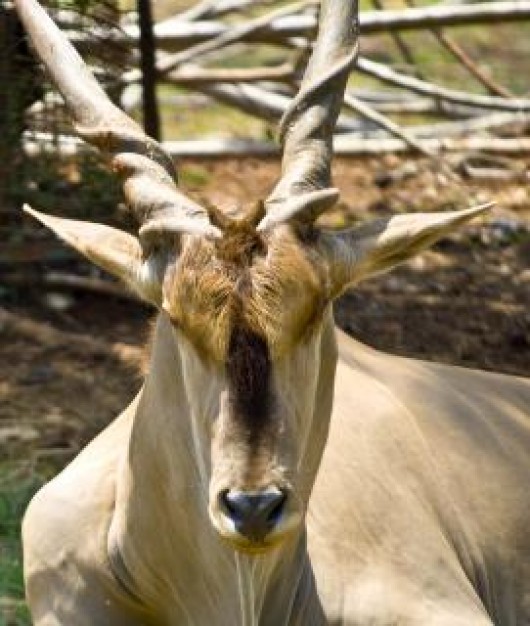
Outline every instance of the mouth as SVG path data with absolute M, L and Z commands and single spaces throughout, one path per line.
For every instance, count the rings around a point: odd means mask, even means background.
M 245 537 L 236 531 L 232 532 L 220 531 L 216 528 L 218 536 L 224 544 L 229 546 L 238 552 L 246 555 L 257 556 L 272 552 L 283 544 L 288 538 L 294 536 L 298 523 L 295 528 L 285 529 L 281 531 L 277 531 L 269 535 L 263 539 L 252 539 Z
M 275 540 L 253 541 L 240 537 L 229 537 L 220 534 L 219 536 L 224 543 L 240 553 L 251 556 L 261 556 L 273 551 L 275 549 L 280 546 L 283 541 L 283 538 L 278 538 Z

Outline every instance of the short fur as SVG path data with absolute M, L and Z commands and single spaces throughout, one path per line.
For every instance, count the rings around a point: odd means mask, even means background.
M 280 354 L 302 336 L 312 322 L 324 308 L 327 298 L 321 287 L 328 281 L 323 274 L 324 265 L 311 249 L 302 243 L 294 228 L 287 226 L 278 229 L 270 236 L 262 237 L 253 230 L 238 227 L 226 231 L 222 240 L 215 242 L 189 237 L 183 241 L 181 253 L 167 273 L 164 289 L 166 296 L 164 306 L 175 324 L 182 327 L 200 351 L 220 362 L 225 362 L 232 327 L 241 323 L 266 341 L 273 356 Z
M 271 403 L 271 365 L 269 352 L 267 344 L 263 337 L 249 329 L 243 324 L 238 324 L 232 329 L 229 342 L 226 367 L 229 391 L 230 405 L 234 418 L 241 421 L 247 429 L 250 441 L 254 441 L 262 430 L 270 417 Z
M 87 257 L 125 281 L 159 309 L 151 365 L 142 390 L 128 408 L 61 473 L 34 496 L 23 521 L 25 588 L 35 626 L 318 626 L 341 624 L 348 626 L 481 626 L 530 624 L 530 539 L 528 532 L 530 465 L 529 381 L 408 360 L 377 353 L 334 331 L 330 300 L 345 288 L 410 256 L 485 210 L 484 206 L 452 213 L 401 215 L 337 234 L 314 231 L 311 243 L 299 234 L 338 193 L 329 187 L 332 133 L 357 47 L 357 1 L 323 0 L 317 41 L 300 89 L 284 118 L 282 176 L 267 202 L 267 216 L 258 204 L 252 216 L 235 221 L 193 203 L 174 187 L 171 157 L 111 103 L 69 43 L 35 0 L 14 0 L 37 51 L 76 118 L 78 133 L 104 150 L 121 177 L 127 204 L 141 218 L 140 240 L 106 226 L 31 213 Z M 242 535 L 221 496 L 231 491 L 257 495 L 283 493 L 282 513 L 265 536 Z M 248 444 L 232 408 L 257 420 L 267 411 L 268 392 L 272 393 L 274 417 L 257 447 Z

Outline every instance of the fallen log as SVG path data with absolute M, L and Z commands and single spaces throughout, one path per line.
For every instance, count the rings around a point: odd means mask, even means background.
M 191 141 L 174 141 L 164 142 L 164 147 L 175 157 L 199 157 L 256 156 L 274 156 L 279 154 L 279 149 L 277 145 L 270 142 L 235 139 L 221 139 L 217 140 Z M 419 142 L 426 150 L 448 152 L 482 151 L 494 153 L 530 153 L 530 137 L 516 138 L 497 138 L 476 136 L 478 137 L 464 137 L 435 139 L 423 139 Z M 409 145 L 403 141 L 395 138 L 375 139 L 352 138 L 347 136 L 337 136 L 334 141 L 334 152 L 340 156 L 347 156 L 407 152 L 411 150 Z
M 522 21 L 530 19 L 530 0 L 514 0 L 498 2 L 485 2 L 473 4 L 457 5 L 444 4 L 425 7 L 382 11 L 365 11 L 360 14 L 361 29 L 364 35 L 386 32 L 429 29 L 456 26 Z M 219 21 L 182 21 L 173 19 L 155 25 L 155 34 L 159 49 L 170 51 L 180 50 L 222 35 L 230 31 L 232 27 Z M 263 28 L 249 33 L 242 39 L 246 41 L 270 42 L 283 43 L 287 38 L 298 37 L 305 38 L 312 35 L 316 26 L 315 15 L 304 14 L 277 18 Z M 137 26 L 129 26 L 121 40 L 118 34 L 119 43 L 134 45 L 139 36 Z M 82 40 L 87 38 L 81 33 L 77 33 L 76 37 Z
M 194 86 L 198 84 L 219 83 L 250 83 L 267 81 L 290 82 L 294 80 L 296 75 L 294 66 L 290 63 L 286 62 L 274 67 L 238 68 L 206 68 L 189 65 L 182 66 L 179 70 L 172 72 L 163 78 L 164 83 L 186 86 Z
M 264 120 L 276 122 L 281 118 L 291 101 L 290 97 L 264 89 L 258 85 L 243 83 L 237 84 L 196 84 L 194 89 L 219 101 L 235 107 L 246 113 Z M 362 129 L 362 122 L 341 114 L 337 123 L 338 131 L 353 131 Z
M 186 10 L 164 21 L 164 23 L 172 21 L 184 21 L 189 22 L 214 18 L 234 12 L 239 12 L 251 6 L 256 4 L 256 0 L 202 0 L 202 1 Z
M 2 274 L 2 282 L 4 285 L 21 287 L 26 286 L 37 285 L 43 288 L 72 291 L 87 291 L 102 295 L 110 296 L 121 299 L 131 300 L 138 303 L 142 300 L 134 293 L 128 290 L 119 283 L 100 278 L 61 272 L 47 272 L 43 274 L 34 274 L 26 272 L 11 272 Z
M 441 4 L 426 7 L 379 11 L 363 11 L 360 15 L 360 24 L 364 36 L 386 32 L 422 30 L 436 28 L 527 21 L 530 17 L 530 0 L 508 0 L 504 1 L 457 5 L 449 4 Z M 158 49 L 170 52 L 175 52 L 220 36 L 232 30 L 234 27 L 219 20 L 203 20 L 191 21 L 172 18 L 154 25 L 155 35 Z M 315 15 L 302 14 L 277 18 L 267 25 L 244 36 L 241 40 L 282 45 L 290 45 L 288 40 L 294 38 L 306 38 L 313 35 L 316 25 Z M 81 50 L 90 48 L 96 36 L 108 37 L 108 32 L 93 26 L 90 34 L 74 28 L 68 30 L 69 39 Z M 125 26 L 123 30 L 112 34 L 114 43 L 135 48 L 139 39 L 139 29 L 135 24 Z
M 160 75 L 165 74 L 186 63 L 194 62 L 199 58 L 223 48 L 246 40 L 254 34 L 259 33 L 266 29 L 273 21 L 292 14 L 300 12 L 316 4 L 315 0 L 302 0 L 286 7 L 282 7 L 252 20 L 228 28 L 219 34 L 207 40 L 188 47 L 180 52 L 165 55 L 157 62 L 157 70 Z M 141 80 L 141 73 L 137 68 L 126 73 L 121 81 L 126 85 Z M 157 44 L 160 44 L 157 34 Z
M 161 144 L 173 157 L 216 158 L 235 156 L 259 156 L 266 157 L 279 155 L 279 146 L 271 142 L 248 139 L 209 139 L 207 140 L 175 141 L 166 141 Z M 426 151 L 456 152 L 479 151 L 495 153 L 515 154 L 530 153 L 530 137 L 494 137 L 477 135 L 472 137 L 449 137 L 416 139 Z M 339 135 L 334 140 L 335 145 L 334 150 L 337 155 L 344 156 L 407 152 L 411 150 L 410 146 L 401 139 L 363 136 Z M 29 139 L 24 140 L 24 149 L 29 156 L 37 157 L 44 151 L 54 151 L 57 155 L 67 157 L 74 156 L 78 151 L 89 149 L 79 141 L 72 141 L 72 137 L 65 136 L 53 137 L 50 133 L 46 141 L 43 132 L 38 141 Z

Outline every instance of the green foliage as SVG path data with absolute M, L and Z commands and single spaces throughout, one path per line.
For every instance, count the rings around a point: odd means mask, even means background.
M 33 494 L 44 483 L 44 477 L 27 466 L 18 464 L 5 463 L 0 466 L 0 626 L 26 626 L 30 624 L 29 612 L 24 602 L 24 592 L 22 572 L 22 561 L 20 537 L 20 523 L 24 512 Z
M 19 207 L 24 203 L 28 203 L 36 209 L 72 218 L 111 221 L 121 197 L 121 192 L 117 178 L 107 168 L 97 154 L 88 150 L 83 152 L 73 161 L 61 161 L 55 156 L 44 151 L 37 157 L 26 162 L 22 176 L 23 184 L 14 184 L 9 191 L 13 206 Z
M 159 104 L 163 130 L 163 139 L 178 139 L 223 138 L 244 138 L 248 137 L 265 138 L 269 124 L 259 119 L 255 118 L 227 105 L 215 102 L 210 102 L 199 107 L 188 106 L 184 107 L 173 102 L 174 97 L 182 95 L 185 91 L 176 87 L 164 86 L 158 89 Z
M 197 165 L 184 168 L 179 172 L 180 182 L 188 188 L 200 189 L 204 187 L 209 183 L 210 175 L 206 168 Z

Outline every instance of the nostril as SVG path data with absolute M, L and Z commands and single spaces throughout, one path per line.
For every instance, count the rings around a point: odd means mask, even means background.
M 253 540 L 263 540 L 268 533 L 280 522 L 285 506 L 287 496 L 284 492 L 277 489 L 270 489 L 263 492 L 249 492 L 226 490 L 220 493 L 220 501 L 222 510 L 233 522 L 237 531 Z
M 229 490 L 225 490 L 220 493 L 220 497 L 221 507 L 224 513 L 226 514 L 235 521 L 239 517 L 240 513 L 237 503 L 234 499 L 233 494 L 231 496 Z
M 284 492 L 280 492 L 279 496 L 276 502 L 273 502 L 270 508 L 268 516 L 268 521 L 274 524 L 278 523 L 283 511 L 286 500 L 286 496 Z

